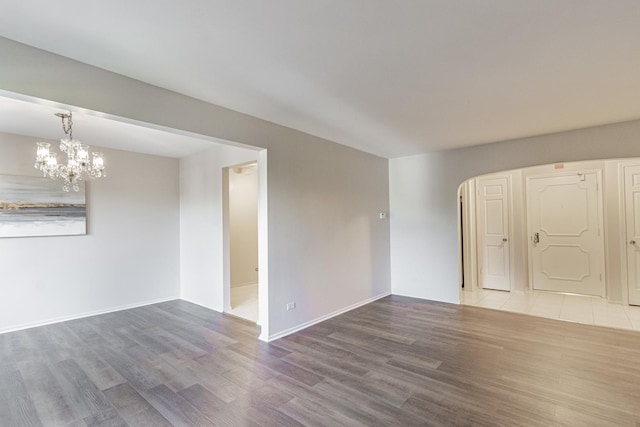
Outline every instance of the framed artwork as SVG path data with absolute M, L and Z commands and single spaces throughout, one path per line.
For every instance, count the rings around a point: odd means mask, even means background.
M 86 235 L 86 199 L 85 182 L 80 182 L 80 192 L 63 192 L 61 181 L 38 177 L 0 175 L 0 238 L 15 237 Z

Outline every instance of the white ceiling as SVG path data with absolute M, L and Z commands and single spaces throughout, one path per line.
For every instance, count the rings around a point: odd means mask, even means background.
M 221 141 L 213 141 L 150 127 L 146 124 L 132 123 L 123 119 L 110 116 L 101 115 L 88 111 L 79 111 L 73 108 L 73 137 L 93 147 L 104 147 L 150 154 L 168 157 L 179 158 L 202 151 Z M 13 99 L 0 92 L 0 132 L 29 136 L 35 139 L 45 139 L 58 140 L 65 137 L 60 118 L 55 117 L 54 113 L 68 113 L 67 109 L 59 105 L 38 103 L 31 99 Z
M 640 118 L 640 0 L 629 0 L 241 0 L 138 1 L 112 0 L 107 2 L 31 0 L 3 2 L 0 17 L 0 35 L 159 86 L 386 157 L 394 157 Z

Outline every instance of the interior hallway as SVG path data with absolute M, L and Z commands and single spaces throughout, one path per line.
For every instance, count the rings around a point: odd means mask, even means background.
M 609 302 L 604 299 L 597 297 L 539 291 L 511 292 L 484 289 L 480 289 L 472 292 L 461 292 L 461 304 L 514 312 L 553 319 L 557 319 L 584 324 L 640 331 L 640 306 L 627 306 Z

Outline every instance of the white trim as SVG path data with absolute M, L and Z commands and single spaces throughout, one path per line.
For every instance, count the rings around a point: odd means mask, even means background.
M 513 172 L 507 174 L 507 194 L 509 199 L 508 204 L 508 216 L 509 222 L 508 227 L 509 259 L 509 292 L 513 291 L 515 280 L 515 257 L 514 253 L 515 249 L 514 214 L 513 180 Z
M 468 261 L 470 285 L 470 291 L 475 291 L 479 289 L 479 274 L 477 248 L 477 234 L 476 211 L 476 182 L 474 178 L 467 181 L 467 189 L 468 203 L 466 208 L 468 231 L 467 235 L 468 249 Z
M 222 177 L 221 181 L 222 189 L 222 266 L 222 306 L 226 312 L 231 310 L 230 293 L 231 286 L 230 277 L 230 219 L 229 182 L 229 172 L 231 167 L 223 167 L 221 171 Z
M 466 259 L 464 239 L 465 231 L 467 231 L 466 222 L 466 217 L 465 213 L 466 209 L 466 201 L 463 193 L 466 193 L 466 182 L 463 182 L 458 188 L 457 196 L 458 198 L 457 216 L 458 238 L 458 245 L 459 249 L 458 254 L 458 274 L 459 272 L 458 288 L 459 292 L 464 290 L 463 288 L 466 269 L 463 262 L 459 261 Z
M 620 161 L 618 164 L 618 200 L 619 240 L 620 254 L 619 258 L 620 262 L 622 290 L 621 289 L 622 305 L 629 306 L 629 288 L 630 287 L 628 275 L 628 249 L 627 242 L 628 228 L 626 212 L 627 205 L 626 200 L 627 191 L 626 184 L 626 168 L 640 166 L 637 160 L 625 161 L 627 162 Z
M 222 314 L 224 313 L 223 310 L 218 307 L 217 308 L 209 305 L 198 302 L 193 301 L 183 297 L 179 298 L 179 299 L 190 303 L 216 312 Z
M 608 301 L 610 295 L 608 274 L 608 245 L 606 224 L 608 224 L 607 219 L 607 214 L 604 208 L 605 198 L 604 191 L 605 193 L 605 184 L 604 180 L 605 174 L 604 164 L 597 172 L 596 178 L 597 180 L 596 188 L 598 207 L 599 225 L 602 238 L 602 246 L 603 256 L 600 263 L 601 275 L 604 289 L 603 290 L 604 294 L 600 296 Z
M 468 292 L 472 292 L 478 289 L 478 276 L 476 243 L 475 202 L 475 179 L 472 178 L 462 183 L 459 188 L 459 195 L 462 199 L 462 226 L 458 225 L 459 231 L 459 243 L 462 246 L 461 251 L 464 257 L 464 268 L 458 268 L 463 271 L 464 283 L 464 287 L 461 291 Z M 461 213 L 458 213 L 459 218 Z M 461 263 L 459 258 L 459 265 Z
M 365 305 L 387 296 L 391 295 L 391 291 L 386 291 L 381 294 L 356 303 L 333 312 L 304 323 L 300 325 L 293 327 L 272 335 L 268 336 L 267 343 L 294 333 L 334 317 Z
M 617 170 L 618 198 L 618 217 L 619 225 L 618 229 L 619 233 L 619 242 L 620 253 L 619 257 L 620 263 L 621 273 L 620 280 L 623 286 L 622 287 L 621 296 L 623 305 L 628 305 L 629 290 L 628 281 L 628 270 L 626 232 L 627 234 L 626 213 L 626 196 L 625 169 L 627 165 L 624 163 L 617 163 Z
M 270 308 L 269 291 L 269 245 L 268 232 L 269 228 L 268 193 L 268 151 L 265 149 L 259 152 L 258 159 L 258 265 L 259 269 L 258 274 L 258 316 L 257 325 L 262 329 L 258 338 L 262 341 L 268 341 L 269 331 L 269 312 Z
M 42 326 L 83 318 L 120 311 L 155 304 L 181 299 L 179 295 L 177 296 L 159 299 L 115 307 L 103 310 L 98 310 L 70 316 L 64 316 L 47 320 L 28 323 L 11 327 L 0 329 L 0 334 L 2 334 Z

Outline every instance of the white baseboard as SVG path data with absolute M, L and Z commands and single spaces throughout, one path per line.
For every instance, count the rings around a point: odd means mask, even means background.
M 223 311 L 218 308 L 212 307 L 183 298 L 179 296 L 174 296 L 165 298 L 145 301 L 106 309 L 87 312 L 75 315 L 66 316 L 18 325 L 16 325 L 4 328 L 0 328 L 0 334 L 12 332 L 42 326 L 88 317 L 120 311 L 174 300 L 183 300 L 223 314 Z M 269 336 L 266 341 L 269 342 L 294 333 L 321 322 L 390 295 L 392 291 L 387 291 L 383 293 L 335 311 L 312 320 Z M 259 338 L 264 341 L 262 336 Z
M 0 334 L 12 332 L 42 326 L 88 317 L 120 311 L 145 306 L 180 299 L 180 297 L 176 295 L 177 296 L 152 300 L 105 309 L 82 313 L 76 315 L 64 316 L 56 318 L 16 325 L 4 328 L 0 328 Z
M 352 310 L 387 296 L 391 295 L 391 291 L 385 291 L 383 293 L 351 305 L 335 311 L 299 325 L 277 333 L 269 336 L 266 341 L 270 342 L 294 333 L 316 324 Z
M 218 313 L 223 313 L 223 310 L 219 307 L 215 307 L 205 304 L 193 301 L 189 299 L 182 297 L 179 298 L 179 299 L 208 309 L 214 311 Z

